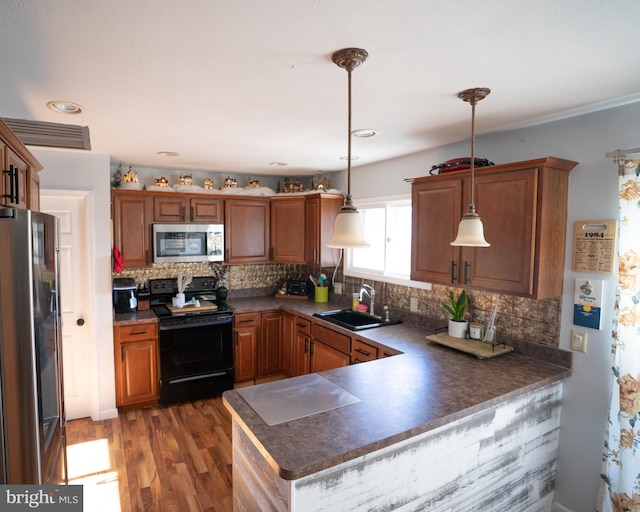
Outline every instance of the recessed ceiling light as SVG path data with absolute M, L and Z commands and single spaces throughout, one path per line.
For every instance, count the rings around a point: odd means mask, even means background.
M 365 138 L 373 137 L 373 136 L 377 135 L 378 131 L 374 129 L 358 129 L 351 132 L 354 137 Z
M 158 157 L 159 156 L 170 157 L 174 157 L 178 156 L 178 154 L 177 152 L 169 151 L 161 151 L 157 152 Z
M 350 158 L 347 156 L 343 156 L 338 158 L 341 160 L 347 160 Z M 353 160 L 357 160 L 360 158 L 357 156 L 352 155 L 351 158 L 352 162 Z
M 52 110 L 56 112 L 68 114 L 79 114 L 83 111 L 83 107 L 77 104 L 72 102 L 56 100 L 57 101 L 50 101 L 47 103 L 47 107 Z
M 274 161 L 269 163 L 270 166 L 285 166 L 289 165 L 287 163 Z

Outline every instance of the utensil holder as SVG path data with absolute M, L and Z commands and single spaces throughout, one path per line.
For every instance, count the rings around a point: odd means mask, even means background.
M 317 286 L 315 288 L 315 302 L 324 303 L 328 302 L 329 290 L 330 289 L 326 286 L 323 287 Z

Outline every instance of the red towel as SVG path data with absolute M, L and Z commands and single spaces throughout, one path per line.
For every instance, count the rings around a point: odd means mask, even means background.
M 124 271 L 124 263 L 123 258 L 117 246 L 115 244 L 113 247 L 113 271 L 116 273 L 120 273 L 123 269 Z

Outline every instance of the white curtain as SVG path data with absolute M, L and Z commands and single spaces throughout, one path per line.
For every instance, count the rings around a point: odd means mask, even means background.
M 619 190 L 618 288 L 612 335 L 612 391 L 603 458 L 602 484 L 597 510 L 601 512 L 640 512 L 640 177 L 640 160 L 627 160 L 620 165 Z

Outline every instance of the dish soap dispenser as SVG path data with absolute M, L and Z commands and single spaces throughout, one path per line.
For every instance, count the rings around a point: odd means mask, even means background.
M 359 295 L 357 292 L 353 292 L 352 297 L 352 309 L 353 311 L 357 311 L 359 303 Z

